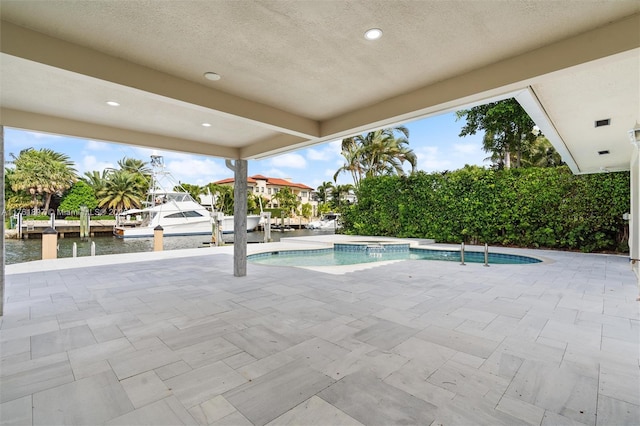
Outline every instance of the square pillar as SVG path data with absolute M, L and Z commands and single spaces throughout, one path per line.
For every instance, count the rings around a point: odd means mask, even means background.
M 247 205 L 248 193 L 247 195 L 248 164 L 247 160 L 237 159 L 233 167 L 234 173 L 234 276 L 239 277 L 246 276 L 247 262 Z
M 630 200 L 631 204 L 630 208 L 629 235 L 629 239 L 630 259 L 632 263 L 632 267 L 638 279 L 639 293 L 640 293 L 640 142 L 636 141 L 633 144 L 632 155 L 630 165 Z M 640 294 L 638 300 L 640 301 Z
M 0 242 L 0 316 L 3 316 L 4 300 L 5 274 L 5 246 L 4 242 L 5 226 L 5 210 L 4 193 L 5 189 L 4 184 L 5 184 L 4 165 L 4 126 L 0 126 L 0 156 L 3 166 L 0 172 L 0 180 L 2 185 L 0 206 L 1 222 L 0 229 L 2 233 L 2 239 Z

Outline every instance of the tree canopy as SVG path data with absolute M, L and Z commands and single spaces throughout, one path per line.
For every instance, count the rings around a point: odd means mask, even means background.
M 563 164 L 559 155 L 553 148 L 547 139 L 541 134 L 528 114 L 514 98 L 490 103 L 455 112 L 458 119 L 466 119 L 466 123 L 461 130 L 459 136 L 473 135 L 484 130 L 483 143 L 484 151 L 491 154 L 488 158 L 496 169 L 505 169 L 531 166 L 540 167 L 553 167 Z
M 354 186 L 358 186 L 363 178 L 386 175 L 394 175 L 405 176 L 404 164 L 408 163 L 411 167 L 411 173 L 415 172 L 417 165 L 417 156 L 409 147 L 409 131 L 404 125 L 391 128 L 384 128 L 368 133 L 347 138 L 342 141 L 342 154 L 346 162 L 334 173 L 334 181 L 337 181 L 337 177 L 344 172 L 350 173 L 354 181 Z
M 102 190 L 97 194 L 99 201 L 99 206 L 111 209 L 116 213 L 133 208 L 141 208 L 144 197 L 144 188 L 141 183 L 139 175 L 123 170 L 114 170 L 110 172 Z
M 151 171 L 146 162 L 136 159 L 125 157 L 118 161 L 119 169 L 108 169 L 101 172 L 97 171 L 85 172 L 83 180 L 92 187 L 98 200 L 98 207 L 111 209 L 116 213 L 133 208 L 141 208 L 149 190 Z
M 77 179 L 76 171 L 73 163 L 68 156 L 46 148 L 38 150 L 28 148 L 20 152 L 18 156 L 11 154 L 12 159 L 10 163 L 14 165 L 14 170 L 9 175 L 12 191 L 21 192 L 30 196 L 30 207 L 37 208 L 41 206 L 48 211 L 53 195 L 61 195 L 66 189 L 70 188 Z
M 98 201 L 92 187 L 83 180 L 80 180 L 75 183 L 65 195 L 62 200 L 59 207 L 62 210 L 68 212 L 73 212 L 79 214 L 80 208 L 81 206 L 85 206 L 89 209 L 95 209 L 98 205 Z
M 316 188 L 316 195 L 317 193 L 319 203 L 323 204 L 329 201 L 329 197 L 334 187 L 332 183 L 328 181 L 324 182 Z
M 285 187 L 284 188 L 280 188 L 272 198 L 278 201 L 279 207 L 284 211 L 288 211 L 291 216 L 295 210 L 296 211 L 300 203 L 297 197 L 289 188 Z

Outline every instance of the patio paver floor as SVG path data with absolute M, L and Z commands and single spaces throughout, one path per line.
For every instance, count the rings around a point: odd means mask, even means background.
M 231 255 L 211 250 L 202 255 L 130 262 L 130 258 L 120 257 L 118 263 L 44 270 L 7 267 L 5 312 L 0 327 L 0 421 L 1 425 L 102 424 L 320 425 L 461 424 L 547 425 L 556 424 L 612 425 L 637 424 L 640 420 L 640 321 L 637 283 L 626 258 L 619 256 L 511 249 L 511 253 L 540 255 L 552 261 L 533 265 L 484 265 L 434 261 L 401 261 L 341 274 L 330 274 L 315 270 L 249 264 L 247 277 L 233 278 Z

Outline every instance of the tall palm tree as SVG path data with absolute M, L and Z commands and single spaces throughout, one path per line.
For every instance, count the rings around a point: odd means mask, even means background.
M 346 198 L 354 188 L 354 186 L 350 184 L 345 184 L 343 185 L 336 185 L 332 194 L 333 200 L 335 205 L 338 206 L 342 205 Z
M 140 183 L 139 175 L 129 172 L 121 170 L 112 170 L 109 175 L 102 190 L 97 194 L 98 198 L 99 207 L 105 207 L 111 209 L 116 213 L 120 213 L 124 210 L 141 207 L 145 192 Z
M 334 187 L 332 183 L 328 181 L 324 181 L 321 185 L 317 187 L 317 192 L 320 203 L 325 203 L 328 201 L 328 197 L 329 195 L 332 191 Z
M 342 155 L 347 160 L 334 176 L 334 182 L 340 173 L 347 171 L 351 173 L 357 188 L 362 178 L 390 174 L 405 175 L 404 162 L 411 164 L 411 173 L 415 172 L 417 165 L 417 156 L 408 146 L 409 130 L 404 125 L 391 128 L 385 128 L 349 138 L 342 140 Z
M 291 217 L 298 207 L 300 203 L 297 196 L 287 187 L 283 187 L 271 198 L 278 201 L 278 206 L 284 211 L 288 211 L 288 217 Z
M 203 187 L 196 185 L 184 183 L 181 182 L 172 189 L 175 191 L 186 191 L 196 202 L 200 203 L 200 196 L 203 192 Z
M 93 188 L 95 194 L 99 194 L 104 187 L 108 178 L 108 170 L 103 170 L 102 172 L 96 171 L 89 172 L 85 172 L 83 177 L 81 179 L 87 183 L 87 184 Z
M 117 163 L 121 170 L 125 170 L 132 173 L 139 173 L 144 176 L 148 176 L 151 175 L 151 170 L 148 163 L 138 159 L 130 158 L 125 156 L 120 161 L 119 159 Z
M 337 178 L 341 173 L 346 172 L 350 173 L 356 187 L 364 176 L 364 166 L 362 163 L 362 149 L 361 145 L 362 135 L 343 139 L 341 147 L 341 153 L 346 161 L 336 172 L 333 177 L 334 181 L 337 182 Z
M 152 171 L 148 163 L 138 159 L 127 157 L 126 156 L 117 162 L 120 169 L 136 175 L 139 182 L 140 187 L 142 188 L 144 193 L 148 192 L 151 180 Z
M 388 128 L 369 133 L 366 147 L 366 151 L 368 163 L 367 170 L 367 177 L 377 176 L 387 174 L 396 174 L 402 176 L 406 175 L 403 165 L 407 161 L 411 166 L 411 173 L 415 172 L 417 164 L 417 158 L 413 150 L 408 148 L 408 129 L 403 126 L 395 128 Z M 399 137 L 394 136 L 396 132 L 400 133 Z
M 493 131 L 486 131 L 483 137 L 483 150 L 491 155 L 483 160 L 492 162 L 492 167 L 499 170 L 511 168 L 511 152 L 508 143 L 502 138 L 495 137 Z
M 232 215 L 234 210 L 234 188 L 229 185 L 221 185 L 213 183 L 209 183 L 203 187 L 204 191 L 213 195 L 215 200 L 215 204 L 214 207 L 216 211 L 222 212 L 229 215 Z

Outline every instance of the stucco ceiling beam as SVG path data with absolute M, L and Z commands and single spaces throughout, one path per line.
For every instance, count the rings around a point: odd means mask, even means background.
M 240 158 L 247 159 L 259 159 L 280 154 L 308 146 L 309 146 L 309 139 L 297 137 L 293 135 L 281 134 L 274 137 L 260 141 L 244 147 L 240 149 Z
M 95 135 L 100 134 L 104 141 L 115 142 L 150 148 L 228 158 L 238 158 L 240 154 L 239 149 L 225 146 L 150 133 L 129 130 L 47 115 L 5 108 L 0 108 L 1 125 L 39 132 L 64 135 L 86 139 L 96 139 Z
M 317 121 L 223 92 L 210 87 L 180 78 L 78 45 L 74 44 L 27 29 L 3 20 L 0 24 L 0 48 L 3 53 L 128 87 L 210 109 L 215 114 L 235 117 L 269 129 L 306 138 L 319 137 L 319 125 Z

